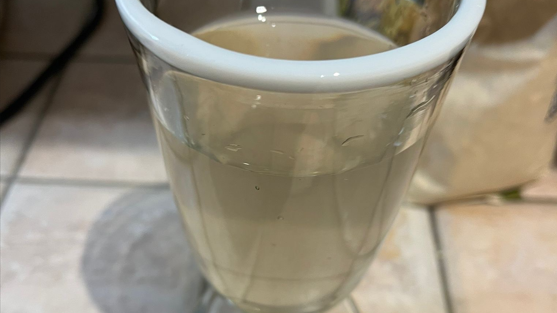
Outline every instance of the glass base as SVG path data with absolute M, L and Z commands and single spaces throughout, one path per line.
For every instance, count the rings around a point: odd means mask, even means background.
M 209 287 L 203 296 L 200 304 L 195 313 L 244 313 L 246 312 L 237 307 L 230 301 L 223 297 L 219 294 Z M 334 307 L 328 310 L 318 313 L 359 313 L 358 309 L 351 298 L 349 297 L 338 304 Z M 299 313 L 297 312 L 288 312 L 291 313 Z

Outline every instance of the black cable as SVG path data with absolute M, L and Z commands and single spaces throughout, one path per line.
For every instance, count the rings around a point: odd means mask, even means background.
M 104 0 L 93 0 L 94 4 L 93 9 L 85 24 L 79 33 L 65 49 L 57 56 L 53 59 L 49 65 L 31 84 L 27 86 L 25 90 L 7 105 L 7 107 L 0 112 L 0 127 L 9 120 L 19 113 L 25 106 L 44 86 L 49 79 L 61 71 L 77 53 L 77 52 L 90 37 L 97 28 L 102 20 L 104 11 Z

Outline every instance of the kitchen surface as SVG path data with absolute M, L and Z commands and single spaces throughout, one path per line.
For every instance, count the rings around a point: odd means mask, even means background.
M 2 313 L 93 313 L 189 312 L 196 302 L 200 277 L 192 261 L 168 185 L 147 103 L 147 98 L 121 22 L 113 2 L 109 0 L 104 23 L 63 73 L 52 79 L 24 111 L 0 129 L 1 261 L 1 294 L 0 309 Z M 379 255 L 352 296 L 360 312 L 463 313 L 514 312 L 557 313 L 557 169 L 545 177 L 522 188 L 519 192 L 488 196 L 431 207 L 404 205 Z M 0 106 L 6 105 L 49 61 L 75 33 L 87 13 L 88 5 L 85 1 L 64 0 L 50 1 L 18 0 L 8 2 L 10 14 L 5 16 L 0 42 Z M 48 18 L 55 11 L 59 19 Z

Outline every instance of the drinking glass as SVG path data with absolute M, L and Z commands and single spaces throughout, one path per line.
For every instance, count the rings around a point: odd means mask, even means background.
M 171 187 L 199 266 L 214 290 L 245 312 L 281 313 L 322 312 L 345 299 L 357 284 L 376 254 L 394 219 L 413 173 L 429 128 L 433 122 L 461 57 L 482 16 L 486 0 L 316 0 L 312 1 L 274 0 L 233 1 L 227 0 L 116 0 L 130 38 L 149 97 L 153 116 Z

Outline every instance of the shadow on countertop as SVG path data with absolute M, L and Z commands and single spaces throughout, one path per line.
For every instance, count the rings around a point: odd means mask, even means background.
M 87 289 L 93 301 L 104 313 L 190 313 L 194 311 L 206 284 L 196 266 L 194 258 L 186 240 L 180 216 L 174 204 L 171 192 L 167 190 L 147 190 L 139 188 L 127 193 L 109 206 L 94 224 L 88 234 L 81 265 L 82 273 Z

